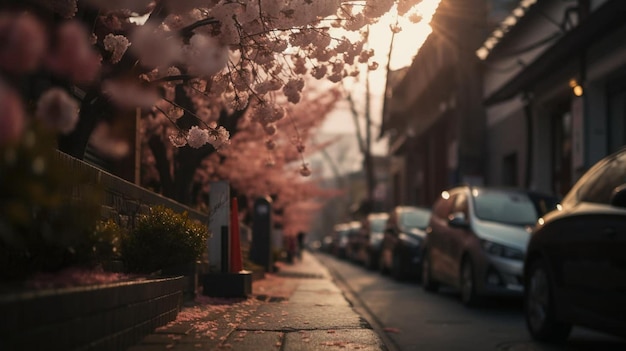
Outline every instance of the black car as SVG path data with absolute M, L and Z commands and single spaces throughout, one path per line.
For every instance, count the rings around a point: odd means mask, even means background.
M 428 224 L 431 213 L 430 209 L 412 206 L 396 206 L 389 214 L 384 234 L 379 261 L 379 270 L 384 274 L 390 273 L 392 277 L 398 280 L 403 280 L 409 278 L 419 278 L 421 270 L 422 243 L 425 235 L 425 229 Z
M 566 195 L 557 209 L 540 218 L 531 236 L 524 265 L 525 295 L 525 313 L 527 328 L 534 339 L 546 341 L 566 340 L 573 325 L 579 325 L 615 334 L 619 336 L 626 336 L 626 148 L 600 161 L 585 173 Z
M 361 251 L 360 257 L 362 257 L 363 265 L 367 268 L 373 270 L 378 268 L 385 227 L 389 216 L 388 213 L 380 212 L 382 213 L 370 213 L 365 219 L 363 223 L 363 230 L 365 238 L 365 244 Z
M 361 263 L 361 260 L 359 256 L 359 253 L 364 245 L 364 236 L 362 230 L 362 223 L 358 221 L 352 221 L 347 224 L 348 230 L 347 234 L 346 257 L 349 261 L 356 263 Z
M 348 236 L 349 232 L 349 224 L 345 223 L 336 224 L 333 228 L 332 239 L 330 246 L 330 251 L 333 256 L 343 259 L 347 257 Z

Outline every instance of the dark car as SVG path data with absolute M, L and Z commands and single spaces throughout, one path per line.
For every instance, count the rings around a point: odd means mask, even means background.
M 526 287 L 524 296 L 526 324 L 533 338 L 546 341 L 566 340 L 573 325 L 580 325 L 626 337 L 626 148 L 598 162 L 581 177 L 567 194 L 558 208 L 541 218 L 533 232 L 529 243 L 524 268 L 524 276 Z
M 357 263 L 361 263 L 361 260 L 359 256 L 359 253 L 364 245 L 365 240 L 364 235 L 362 231 L 362 223 L 358 221 L 352 221 L 347 224 L 347 239 L 348 237 L 346 248 L 346 258 L 351 261 Z
M 424 239 L 426 227 L 431 213 L 430 209 L 411 206 L 397 206 L 389 214 L 385 228 L 379 262 L 379 269 L 384 274 L 388 273 L 397 280 L 403 280 L 409 278 L 418 278 L 420 274 L 420 270 L 422 247 L 422 243 Z
M 334 226 L 332 235 L 331 252 L 332 255 L 339 258 L 346 258 L 348 239 L 349 227 L 347 223 L 339 223 Z
M 335 225 L 333 229 L 331 249 L 331 253 L 335 256 L 342 259 L 349 259 L 352 257 L 354 249 L 353 247 L 354 243 L 354 240 L 351 241 L 351 237 L 353 238 L 357 229 L 360 225 L 360 222 L 356 221 L 350 221 L 352 222 L 340 223 Z
M 435 291 L 441 283 L 459 290 L 462 302 L 468 306 L 477 305 L 484 296 L 522 296 L 523 288 L 523 262 L 532 227 L 545 212 L 556 207 L 558 199 L 553 196 L 517 189 L 471 186 L 459 186 L 443 192 L 440 198 L 435 202 L 426 235 L 425 250 L 422 267 L 422 287 L 428 291 Z
M 362 260 L 363 265 L 367 268 L 373 270 L 378 269 L 379 262 L 385 227 L 389 216 L 388 213 L 380 212 L 382 213 L 372 213 L 367 216 L 363 222 L 363 228 L 365 243 L 360 252 L 359 256 Z

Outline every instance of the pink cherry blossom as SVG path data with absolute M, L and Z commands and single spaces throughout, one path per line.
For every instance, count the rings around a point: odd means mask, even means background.
M 65 22 L 57 29 L 57 43 L 47 60 L 47 65 L 51 70 L 57 74 L 67 78 L 72 82 L 81 84 L 93 82 L 98 77 L 101 66 L 101 57 L 92 47 L 90 43 L 90 36 L 85 27 L 75 20 Z
M 68 94 L 64 89 L 54 87 L 48 90 L 41 96 L 37 104 L 36 117 L 43 122 L 46 126 L 63 134 L 68 134 L 73 131 L 78 121 L 79 107 L 78 102 Z
M 108 34 L 103 41 L 104 46 L 107 51 L 111 52 L 111 57 L 110 59 L 112 63 L 117 63 L 120 61 L 127 49 L 131 45 L 127 38 L 122 35 L 118 35 Z
M 6 85 L 0 82 L 0 106 L 2 106 L 2 113 L 0 113 L 0 145 L 18 140 L 22 134 L 25 126 L 25 118 L 22 103 L 18 95 Z
M 142 87 L 134 81 L 107 80 L 102 83 L 102 92 L 109 97 L 114 104 L 123 109 L 132 109 L 136 108 L 149 109 L 155 105 L 159 99 L 159 97 L 155 89 Z
M 91 136 L 89 141 L 92 146 L 103 156 L 114 159 L 119 159 L 127 155 L 131 151 L 128 142 L 113 134 L 111 127 L 106 123 L 103 122 L 97 125 Z
M 0 68 L 8 72 L 20 74 L 29 72 L 37 69 L 41 62 L 47 46 L 47 42 L 45 32 L 45 28 L 41 22 L 31 14 L 27 13 L 18 13 L 4 12 L 0 14 Z
M 189 146 L 193 148 L 199 148 L 208 143 L 209 139 L 209 135 L 207 130 L 199 128 L 196 126 L 192 126 L 189 132 L 187 141 Z

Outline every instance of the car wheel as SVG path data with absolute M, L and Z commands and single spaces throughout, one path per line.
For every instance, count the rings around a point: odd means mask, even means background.
M 401 281 L 405 279 L 400 255 L 396 253 L 393 257 L 391 270 L 391 274 L 393 278 L 399 281 Z
M 525 317 L 528 330 L 534 339 L 542 341 L 563 341 L 568 337 L 571 330 L 571 324 L 560 322 L 555 319 L 555 306 L 553 293 L 550 282 L 550 278 L 545 264 L 543 260 L 535 260 L 532 263 L 528 272 L 524 300 Z
M 462 302 L 465 306 L 472 307 L 477 306 L 479 302 L 479 297 L 476 291 L 476 286 L 475 271 L 472 263 L 470 258 L 468 257 L 463 259 L 461 270 L 460 279 L 460 284 L 461 298 Z
M 438 282 L 433 279 L 432 274 L 431 261 L 427 250 L 424 254 L 422 264 L 422 277 L 421 275 L 422 285 L 423 289 L 429 292 L 435 292 L 438 290 L 439 286 Z

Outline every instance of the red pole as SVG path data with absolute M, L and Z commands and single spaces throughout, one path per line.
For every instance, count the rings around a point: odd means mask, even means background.
M 231 232 L 231 239 L 230 256 L 231 260 L 230 265 L 230 273 L 237 273 L 243 270 L 243 264 L 241 251 L 240 244 L 240 232 L 239 228 L 238 207 L 238 203 L 237 198 L 233 198 L 231 202 L 230 220 Z

